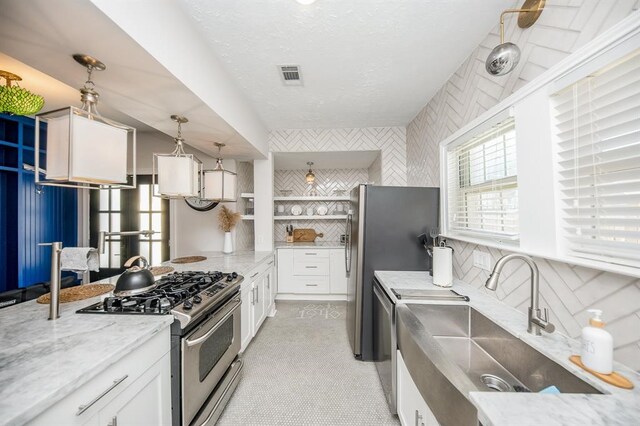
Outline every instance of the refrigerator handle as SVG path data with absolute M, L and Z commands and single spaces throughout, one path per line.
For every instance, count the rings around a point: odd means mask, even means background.
M 346 227 L 345 234 L 346 232 L 345 247 L 345 265 L 347 276 L 349 276 L 351 269 L 351 242 L 352 220 L 352 214 L 348 214 L 346 221 Z

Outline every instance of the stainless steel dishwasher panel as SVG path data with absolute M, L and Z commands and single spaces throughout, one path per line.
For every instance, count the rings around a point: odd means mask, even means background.
M 397 393 L 396 370 L 397 366 L 396 353 L 397 346 L 396 341 L 395 306 L 382 288 L 378 281 L 374 279 L 373 324 L 373 352 L 374 360 L 378 373 L 390 410 L 393 414 L 397 414 L 397 404 L 396 397 Z

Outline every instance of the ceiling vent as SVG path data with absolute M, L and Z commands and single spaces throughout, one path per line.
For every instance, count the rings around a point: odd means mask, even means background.
M 287 86 L 303 86 L 301 74 L 300 67 L 296 65 L 279 65 L 278 67 L 283 84 Z

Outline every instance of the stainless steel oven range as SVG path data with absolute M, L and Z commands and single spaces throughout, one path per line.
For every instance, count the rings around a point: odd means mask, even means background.
M 137 295 L 107 297 L 100 302 L 78 311 L 78 313 L 173 315 L 176 319 L 171 327 L 172 420 L 173 426 L 198 426 L 215 424 L 238 383 L 242 367 L 242 360 L 238 357 L 241 343 L 240 285 L 244 278 L 236 273 L 206 272 L 182 272 L 167 275 L 160 279 L 155 288 Z

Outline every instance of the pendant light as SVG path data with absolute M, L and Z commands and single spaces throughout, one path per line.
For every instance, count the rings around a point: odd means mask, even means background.
M 218 147 L 218 157 L 215 169 L 204 171 L 204 194 L 203 199 L 221 202 L 232 202 L 236 200 L 236 196 L 237 174 L 224 169 L 223 165 L 223 161 L 221 157 L 221 149 L 226 145 L 222 143 L 215 143 L 215 146 Z
M 502 12 L 500 16 L 500 44 L 493 49 L 486 60 L 485 66 L 486 70 L 489 74 L 498 76 L 507 74 L 513 70 L 519 62 L 521 54 L 520 50 L 516 44 L 509 42 L 504 43 L 504 18 L 505 14 L 514 13 L 519 13 L 518 24 L 520 28 L 528 28 L 534 24 L 537 20 L 545 6 L 545 0 L 526 0 L 521 9 L 508 9 Z
M 41 185 L 63 186 L 84 189 L 136 188 L 136 129 L 103 117 L 97 109 L 99 95 L 92 80 L 92 71 L 102 71 L 107 68 L 102 62 L 88 55 L 76 54 L 72 58 L 87 69 L 88 79 L 80 90 L 82 104 L 80 108 L 72 106 L 36 115 L 35 132 L 35 152 L 41 155 L 35 155 L 35 183 Z M 46 156 L 46 170 L 39 169 L 42 154 Z M 46 149 L 41 151 L 45 144 L 40 137 L 46 134 Z M 132 171 L 128 173 L 129 163 Z
M 32 115 L 41 110 L 44 104 L 44 99 L 42 96 L 32 93 L 28 90 L 20 87 L 17 82 L 22 81 L 21 77 L 8 71 L 0 70 L 0 77 L 5 79 L 5 86 L 0 86 L 0 112 L 15 115 Z
M 315 182 L 315 175 L 312 170 L 311 167 L 315 163 L 311 162 L 310 162 L 305 163 L 309 166 L 309 170 L 307 174 L 305 175 L 306 183 L 309 185 L 313 185 Z
M 201 193 L 202 173 L 202 163 L 195 155 L 185 153 L 184 148 L 184 140 L 181 133 L 181 126 L 189 120 L 185 117 L 173 114 L 170 118 L 178 124 L 177 137 L 174 138 L 176 145 L 174 151 L 168 154 L 153 153 L 153 165 L 152 176 L 154 188 L 157 182 L 157 192 L 155 189 L 153 195 L 169 199 L 179 199 L 187 197 L 200 197 Z

